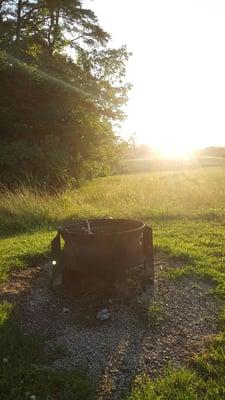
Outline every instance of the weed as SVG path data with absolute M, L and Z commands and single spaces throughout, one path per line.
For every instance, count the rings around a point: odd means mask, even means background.
M 147 320 L 149 325 L 152 326 L 159 326 L 163 323 L 164 323 L 167 317 L 163 307 L 161 304 L 158 304 L 154 303 L 156 304 L 150 305 L 147 309 Z

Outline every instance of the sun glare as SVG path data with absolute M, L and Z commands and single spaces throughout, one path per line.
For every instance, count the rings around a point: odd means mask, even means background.
M 188 137 L 176 132 L 164 131 L 159 131 L 155 134 L 149 134 L 145 129 L 144 125 L 140 124 L 140 131 L 136 133 L 135 138 L 136 144 L 141 144 L 143 143 L 147 145 L 159 156 L 163 158 L 170 159 L 188 159 L 192 157 L 195 151 L 204 147 L 201 142 L 201 138 L 197 137 L 193 134 L 190 133 Z
M 169 159 L 186 159 L 190 158 L 193 154 L 194 148 L 192 148 L 189 146 L 184 146 L 176 144 L 170 143 L 164 143 L 160 145 L 156 145 L 155 148 L 156 151 L 161 157 Z

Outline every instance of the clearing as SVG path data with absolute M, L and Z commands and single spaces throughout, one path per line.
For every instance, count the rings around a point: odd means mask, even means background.
M 119 399 L 129 397 L 136 400 L 151 399 L 221 400 L 225 398 L 224 386 L 225 358 L 224 320 L 225 272 L 225 243 L 224 218 L 225 190 L 224 167 L 206 167 L 170 172 L 166 171 L 98 179 L 80 189 L 51 195 L 22 188 L 15 193 L 5 191 L 0 197 L 2 238 L 0 243 L 1 265 L 1 285 L 0 342 L 2 358 L 0 381 L 2 399 L 21 398 L 51 399 Z M 45 261 L 48 257 L 48 247 L 57 225 L 63 220 L 72 217 L 128 217 L 142 220 L 154 226 L 156 257 L 156 281 L 154 287 L 150 284 L 138 285 L 142 271 L 136 271 L 131 280 L 130 296 L 126 303 L 121 303 L 112 294 L 102 293 L 96 290 L 68 296 L 65 292 L 53 293 L 48 286 L 51 263 Z M 95 320 L 97 311 L 106 306 L 111 312 L 111 320 L 103 322 Z M 12 311 L 10 304 L 14 304 L 15 312 Z M 86 373 L 75 372 L 78 368 Z M 7 277 L 11 270 L 11 278 Z

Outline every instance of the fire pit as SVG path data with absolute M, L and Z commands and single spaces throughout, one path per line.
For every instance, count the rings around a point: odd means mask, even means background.
M 77 277 L 82 275 L 84 277 L 93 274 L 115 283 L 115 287 L 126 287 L 127 273 L 129 269 L 136 266 L 143 265 L 145 273 L 152 281 L 154 277 L 153 254 L 153 245 L 152 228 L 139 221 L 120 219 L 92 219 L 90 220 L 78 220 L 65 225 L 58 229 L 58 235 L 52 240 L 53 270 L 53 287 L 63 284 L 66 285 Z M 61 251 L 61 237 L 64 241 L 64 246 Z

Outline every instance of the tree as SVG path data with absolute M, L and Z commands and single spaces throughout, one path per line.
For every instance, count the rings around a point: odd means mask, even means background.
M 79 181 L 81 174 L 83 178 L 106 173 L 116 163 L 122 146 L 114 132 L 114 124 L 126 117 L 121 109 L 126 102 L 129 86 L 125 82 L 125 66 L 129 56 L 125 47 L 114 49 L 108 48 L 109 36 L 99 25 L 97 18 L 91 10 L 84 9 L 80 0 L 24 0 L 10 1 L 2 0 L 0 4 L 0 91 L 5 94 L 0 99 L 0 114 L 1 122 L 0 139 L 4 145 L 5 152 L 11 153 L 11 167 L 6 162 L 7 157 L 0 155 L 0 163 L 3 180 L 15 180 L 16 175 L 23 178 L 28 174 L 38 178 L 43 176 L 48 183 L 62 182 L 69 176 Z M 21 140 L 26 150 L 26 162 L 20 161 L 21 168 L 19 174 L 17 163 L 17 147 L 21 148 Z M 55 149 L 58 142 L 59 149 Z

